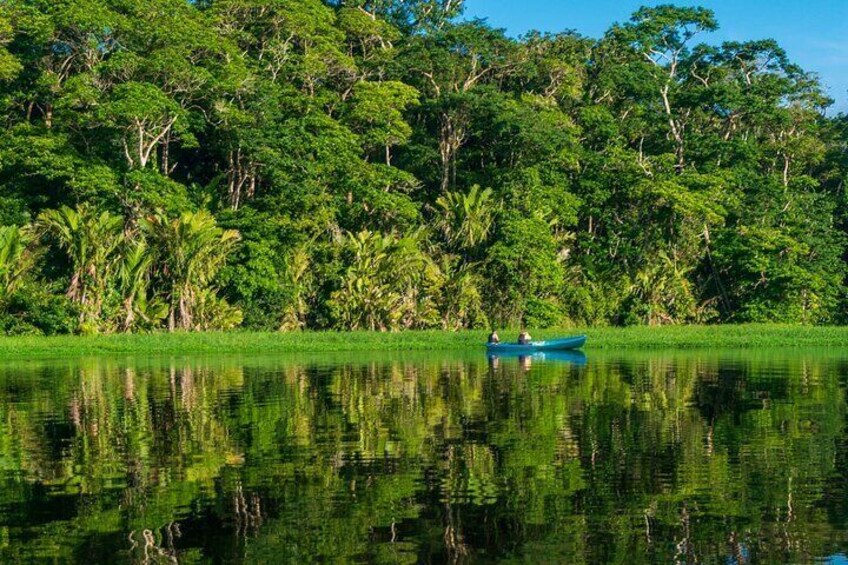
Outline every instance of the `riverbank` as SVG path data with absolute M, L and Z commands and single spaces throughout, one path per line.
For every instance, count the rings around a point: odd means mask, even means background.
M 180 354 L 203 353 L 264 354 L 339 352 L 453 350 L 481 348 L 488 332 L 478 331 L 449 332 L 437 331 L 415 331 L 397 333 L 349 332 L 255 333 L 251 332 L 151 334 L 142 335 L 72 336 L 43 337 L 19 336 L 0 338 L 0 359 L 40 358 L 111 354 Z M 589 337 L 585 350 L 650 349 L 822 347 L 848 347 L 848 327 L 811 327 L 784 325 L 727 325 L 723 326 L 688 326 L 649 328 L 645 327 L 548 330 L 531 332 L 535 339 L 584 333 Z M 515 332 L 503 331 L 500 337 L 509 341 Z

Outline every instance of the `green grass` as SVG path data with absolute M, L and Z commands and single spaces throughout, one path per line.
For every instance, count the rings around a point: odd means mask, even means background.
M 477 331 L 456 332 L 417 331 L 390 334 L 370 332 L 253 333 L 249 332 L 132 335 L 33 337 L 0 337 L 0 359 L 42 358 L 118 354 L 166 355 L 199 353 L 264 355 L 286 353 L 455 350 L 482 348 L 487 332 Z M 649 328 L 644 327 L 549 330 L 531 332 L 535 339 L 584 333 L 589 336 L 586 350 L 788 347 L 848 347 L 848 327 L 814 327 L 783 325 L 727 325 L 723 326 L 692 326 Z M 516 332 L 500 332 L 504 341 L 515 339 Z

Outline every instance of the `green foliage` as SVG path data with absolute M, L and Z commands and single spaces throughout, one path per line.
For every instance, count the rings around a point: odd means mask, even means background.
M 401 237 L 364 231 L 357 234 L 347 234 L 346 241 L 347 268 L 342 277 L 340 288 L 331 295 L 330 306 L 340 326 L 346 329 L 390 330 L 428 327 L 436 323 L 437 313 L 432 294 L 442 275 L 438 268 L 421 248 L 420 233 Z
M 384 83 L 363 82 L 354 86 L 349 117 L 355 131 L 359 132 L 365 150 L 385 148 L 386 164 L 391 165 L 390 151 L 391 147 L 405 143 L 413 133 L 411 126 L 404 121 L 404 113 L 409 107 L 418 103 L 418 94 L 417 90 L 400 82 L 393 81 Z
M 207 0 L 71 0 L 59 2 L 6 0 L 0 11 L 0 225 L 22 227 L 2 234 L 5 296 L 21 314 L 23 288 L 64 289 L 78 319 L 72 331 L 101 332 L 235 327 L 269 330 L 463 328 L 503 324 L 678 324 L 696 322 L 784 321 L 816 324 L 846 321 L 846 118 L 824 118 L 829 101 L 816 77 L 804 72 L 774 40 L 714 42 L 709 35 L 719 25 L 710 9 L 664 5 L 643 8 L 596 40 L 568 32 L 511 38 L 480 20 L 462 21 L 463 2 L 454 0 Z
M 168 328 L 172 331 L 177 328 L 185 330 L 196 329 L 227 329 L 241 323 L 241 313 L 214 295 L 210 288 L 216 275 L 239 240 L 238 231 L 219 229 L 213 216 L 207 212 L 184 212 L 180 217 L 172 220 L 160 215 L 144 220 L 141 225 L 142 230 L 156 251 L 155 260 L 157 271 L 156 275 L 167 286 L 163 296 L 168 306 Z
M 548 222 L 539 217 L 524 218 L 514 213 L 507 213 L 501 221 L 497 242 L 490 247 L 487 258 L 488 288 L 492 299 L 489 305 L 493 318 L 503 325 L 526 325 L 540 322 L 544 326 L 556 325 L 563 321 L 562 315 L 553 314 L 555 298 L 564 280 L 564 272 L 557 242 Z M 527 319 L 527 313 L 542 313 L 541 318 Z
M 246 328 L 274 331 L 288 324 L 288 329 L 300 328 L 306 323 L 305 316 L 308 312 L 307 296 L 310 292 L 310 256 L 307 250 L 289 250 L 297 242 L 289 237 L 293 230 L 292 226 L 275 214 L 259 212 L 252 208 L 246 207 L 224 216 L 223 226 L 240 232 L 242 240 L 228 264 L 222 267 L 219 277 L 224 296 L 242 309 Z
M 15 226 L 0 226 L 0 305 L 20 288 L 29 270 L 33 267 L 34 259 L 30 250 L 28 250 L 28 236 L 22 229 Z
M 11 41 L 14 30 L 10 21 L 0 13 L 0 81 L 6 81 L 14 79 L 20 73 L 22 69 L 21 63 L 6 49 L 6 45 Z
M 150 274 L 154 258 L 153 254 L 144 240 L 138 239 L 126 243 L 127 247 L 123 252 L 118 268 L 117 278 L 121 297 L 121 314 L 120 329 L 127 332 L 139 329 L 153 329 L 167 314 L 167 309 L 163 301 L 157 297 L 149 298 Z
M 0 329 L 4 333 L 12 335 L 25 334 L 58 334 L 69 333 L 75 330 L 77 326 L 78 311 L 67 297 L 54 295 L 52 287 L 46 287 L 34 278 L 32 271 L 41 253 L 36 245 L 31 230 L 14 226 L 0 226 Z
M 46 335 L 51 336 L 75 333 L 80 330 L 80 307 L 55 288 L 44 285 L 36 281 L 29 281 L 24 285 L 6 298 L 3 303 L 3 309 L 0 313 L 0 331 L 7 335 Z
M 80 307 L 80 328 L 87 332 L 96 333 L 99 329 L 103 309 L 117 260 L 116 252 L 123 239 L 123 219 L 104 211 L 99 213 L 86 205 L 81 205 L 74 209 L 64 206 L 57 210 L 48 210 L 41 213 L 36 224 L 67 256 L 70 266 L 69 280 L 66 296 Z
M 448 193 L 436 199 L 437 213 L 437 225 L 440 232 L 445 241 L 450 248 L 462 251 L 472 251 L 485 243 L 491 232 L 497 207 L 493 199 L 493 192 L 490 188 L 482 190 L 478 185 L 474 185 L 467 194 L 457 193 Z
M 410 32 L 437 29 L 461 14 L 464 8 L 464 0 L 328 0 L 327 3 L 336 6 L 356 8 L 362 11 L 373 19 L 382 18 Z

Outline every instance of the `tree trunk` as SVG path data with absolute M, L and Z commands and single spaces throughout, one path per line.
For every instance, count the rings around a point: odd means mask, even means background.
M 171 172 L 170 167 L 169 151 L 170 145 L 170 139 L 171 137 L 170 132 L 166 134 L 162 141 L 161 152 L 161 174 L 168 178 Z
M 175 332 L 175 308 L 173 303 L 169 307 L 168 324 L 168 328 L 169 332 Z
M 466 134 L 464 126 L 454 117 L 446 113 L 441 118 L 440 138 L 439 145 L 442 166 L 441 185 L 442 192 L 446 192 L 455 181 L 456 173 L 455 161 L 457 153 L 464 143 L 466 138 Z
M 685 167 L 684 148 L 684 141 L 682 135 L 682 128 L 675 118 L 671 106 L 669 96 L 669 86 L 667 83 L 660 91 L 665 111 L 667 115 L 671 133 L 675 143 L 675 154 L 677 158 L 677 166 L 678 172 L 682 171 Z
M 190 290 L 184 289 L 180 292 L 179 307 L 180 325 L 184 330 L 192 330 L 192 315 L 190 302 L 192 302 L 190 295 Z
M 124 307 L 125 315 L 124 320 L 122 324 L 122 330 L 127 333 L 131 332 L 135 320 L 134 305 L 134 301 L 132 297 L 127 297 L 124 302 Z

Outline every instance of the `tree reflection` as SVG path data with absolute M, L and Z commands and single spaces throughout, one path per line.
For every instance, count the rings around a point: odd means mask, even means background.
M 846 401 L 843 360 L 812 355 L 656 354 L 591 360 L 585 367 L 540 361 L 527 373 L 520 361 L 454 358 L 311 360 L 228 361 L 219 359 L 105 360 L 0 367 L 0 525 L 8 541 L 0 547 L 0 560 L 119 558 L 135 562 L 268 561 L 328 559 L 403 562 L 462 562 L 484 558 L 540 559 L 590 563 L 616 561 L 805 561 L 844 550 L 848 526 L 845 501 Z

